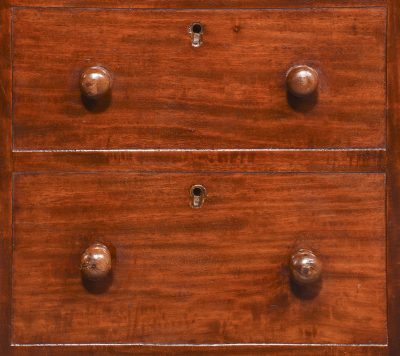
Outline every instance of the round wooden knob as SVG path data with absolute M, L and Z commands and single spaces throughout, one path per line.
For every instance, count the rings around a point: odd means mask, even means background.
M 292 68 L 288 71 L 286 79 L 287 87 L 290 93 L 296 96 L 300 97 L 307 96 L 313 93 L 317 90 L 319 81 L 318 73 L 312 68 L 304 65 L 296 66 Z
M 84 277 L 90 280 L 99 280 L 104 278 L 110 273 L 112 266 L 112 261 L 111 254 L 108 248 L 104 245 L 100 243 L 95 243 L 89 247 L 85 250 L 81 257 L 81 264 L 80 268 L 82 273 Z
M 88 97 L 95 99 L 104 96 L 111 90 L 111 86 L 112 82 L 110 73 L 104 68 L 99 66 L 94 67 L 90 67 L 84 70 L 81 75 L 80 80 L 80 87 L 83 94 Z
M 312 251 L 305 249 L 300 249 L 295 253 L 291 256 L 289 264 L 292 279 L 297 283 L 303 285 L 313 283 L 319 280 L 321 276 L 322 270 L 322 264 L 320 260 Z

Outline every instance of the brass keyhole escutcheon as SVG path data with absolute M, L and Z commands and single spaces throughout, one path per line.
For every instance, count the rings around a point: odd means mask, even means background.
M 192 208 L 201 208 L 205 200 L 206 196 L 206 190 L 204 186 L 200 185 L 193 185 L 190 190 L 190 204 Z
M 195 22 L 190 25 L 188 31 L 191 36 L 192 42 L 192 46 L 197 48 L 201 46 L 203 42 L 202 39 L 202 38 L 204 31 L 204 26 L 199 22 Z

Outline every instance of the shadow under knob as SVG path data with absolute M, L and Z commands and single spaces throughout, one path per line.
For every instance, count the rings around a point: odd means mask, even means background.
M 81 263 L 80 267 L 82 274 L 86 279 L 91 280 L 99 280 L 103 279 L 107 277 L 111 271 L 112 265 L 112 259 L 111 254 L 108 248 L 104 245 L 100 243 L 95 243 L 89 247 L 85 250 L 81 257 Z
M 305 285 L 317 282 L 321 278 L 322 270 L 322 263 L 320 259 L 311 251 L 307 249 L 300 249 L 290 257 L 289 266 L 292 280 L 298 284 Z
M 110 92 L 112 84 L 111 76 L 108 70 L 104 68 L 99 66 L 86 68 L 82 73 L 80 79 L 80 87 L 82 94 L 89 98 L 94 99 L 102 97 L 106 95 Z
M 286 83 L 288 91 L 293 95 L 298 97 L 302 97 L 307 96 L 313 94 L 317 90 L 319 82 L 319 77 L 317 71 L 310 67 L 305 65 L 299 65 L 291 68 L 288 72 L 286 78 Z

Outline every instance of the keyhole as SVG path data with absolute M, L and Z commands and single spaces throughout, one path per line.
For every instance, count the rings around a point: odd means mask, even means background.
M 191 201 L 191 207 L 194 208 L 201 208 L 202 204 L 203 205 L 206 195 L 206 190 L 204 186 L 200 185 L 195 185 L 193 186 L 192 186 L 190 191 Z
M 194 33 L 201 34 L 203 32 L 202 27 L 203 26 L 199 23 L 195 23 L 193 24 L 192 25 L 192 33 Z
M 201 23 L 197 22 L 191 24 L 188 31 L 191 36 L 192 42 L 192 46 L 195 47 L 199 47 L 203 44 L 202 43 L 203 25 Z

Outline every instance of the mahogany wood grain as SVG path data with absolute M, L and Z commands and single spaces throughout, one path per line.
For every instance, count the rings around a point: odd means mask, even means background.
M 120 345 L 100 346 L 64 346 L 60 345 L 56 347 L 35 346 L 13 347 L 13 355 L 20 356 L 51 356 L 56 354 L 62 356 L 68 356 L 75 355 L 82 356 L 119 355 L 123 356 L 128 355 L 164 356 L 168 355 L 181 356 L 202 356 L 206 355 L 215 356 L 225 355 L 230 356 L 259 356 L 263 355 L 280 356 L 384 356 L 388 355 L 388 349 L 386 345 L 378 346 L 363 346 L 355 345 L 351 346 L 335 345 L 323 345 L 319 346 L 313 345 L 276 345 L 254 346 L 203 346 L 199 347 L 193 346 L 124 346 Z
M 388 299 L 388 327 L 389 335 L 390 355 L 396 356 L 400 354 L 400 238 L 400 223 L 399 219 L 400 209 L 400 100 L 400 5 L 398 1 L 394 0 L 390 0 L 388 11 L 388 47 L 387 51 L 388 55 L 387 69 L 388 77 L 388 152 L 387 159 L 388 163 L 387 172 L 387 252 L 388 250 L 387 263 Z
M 0 130 L 1 134 L 0 145 L 0 355 L 7 355 L 9 350 L 11 331 L 10 325 L 11 315 L 11 269 L 12 247 L 12 183 L 11 179 L 12 161 L 11 151 L 12 149 L 11 126 L 12 81 L 11 60 L 11 19 L 8 0 L 0 1 Z
M 0 173 L 0 355 L 4 356 L 115 355 L 139 354 L 144 355 L 258 355 L 290 356 L 349 355 L 361 356 L 382 355 L 398 356 L 400 352 L 400 245 L 398 237 L 400 233 L 399 213 L 400 171 L 398 138 L 400 134 L 399 122 L 400 98 L 399 81 L 400 11 L 398 1 L 388 0 L 388 67 L 387 71 L 388 93 L 388 150 L 374 151 L 369 150 L 347 151 L 299 151 L 173 152 L 33 152 L 11 152 L 11 104 L 12 100 L 10 47 L 11 29 L 10 2 L 14 5 L 30 7 L 45 6 L 62 7 L 129 8 L 228 8 L 283 8 L 369 6 L 385 6 L 386 0 L 264 0 L 59 0 L 1 0 L 0 5 Z M 11 347 L 11 258 L 12 254 L 11 175 L 12 170 L 16 172 L 97 171 L 191 171 L 220 173 L 212 176 L 226 176 L 220 172 L 319 172 L 386 172 L 388 185 L 387 196 L 387 224 L 388 320 L 389 350 L 382 334 L 381 345 L 311 345 L 306 342 L 301 345 L 185 346 L 85 345 L 29 346 L 15 345 Z M 358 186 L 367 177 L 372 182 L 377 175 L 354 175 L 362 178 L 346 199 L 356 199 L 357 194 L 367 189 L 366 185 Z M 36 184 L 34 177 L 51 180 L 52 175 L 34 175 L 15 175 L 16 179 L 33 179 L 28 190 L 34 191 Z M 64 216 L 61 202 L 54 202 L 52 212 Z M 57 221 L 53 224 L 42 216 L 42 225 L 60 226 Z M 43 50 L 40 65 L 44 63 L 51 70 L 51 65 L 45 63 L 47 52 Z M 350 283 L 349 272 L 345 276 L 333 275 L 341 280 Z M 69 196 L 72 200 L 73 190 L 80 185 L 71 183 Z M 58 256 L 63 255 L 58 246 L 50 250 Z M 38 333 L 47 331 L 49 325 L 38 326 Z M 355 205 L 359 211 L 367 208 L 358 201 Z M 74 35 L 75 29 L 64 38 L 67 47 L 69 37 Z M 381 287 L 383 278 L 377 277 L 373 280 Z M 335 61 L 343 56 L 340 52 L 331 58 Z M 321 177 L 338 177 L 343 175 L 328 174 Z M 68 314 L 68 309 L 60 308 L 59 313 Z M 74 91 L 79 89 L 77 73 Z M 344 213 L 332 214 L 341 220 Z M 38 99 L 34 99 L 23 104 L 29 106 Z M 355 222 L 346 216 L 348 226 Z M 69 273 L 70 269 L 63 269 L 58 274 Z M 41 192 L 48 191 L 43 182 Z M 37 246 L 35 254 L 43 255 Z M 35 13 L 46 11 L 37 7 Z M 87 202 L 101 198 L 89 197 Z M 110 203 L 98 202 L 96 207 Z M 354 278 L 351 283 L 358 283 L 360 279 Z M 97 32 L 96 38 L 103 36 L 102 32 Z M 54 181 L 49 188 L 56 190 Z M 355 309 L 365 308 L 365 303 Z M 56 273 L 49 280 L 54 282 Z M 354 57 L 353 66 L 359 60 Z M 346 241 L 358 241 L 349 237 Z M 117 176 L 130 175 L 125 172 Z M 77 258 L 79 274 L 79 252 Z M 384 273 L 380 269 L 375 275 Z M 245 28 L 239 28 L 242 35 Z M 339 231 L 339 227 L 335 225 L 335 231 Z M 315 317 L 310 314 L 309 321 Z M 38 198 L 25 197 L 28 200 Z M 362 27 L 357 34 L 362 34 Z M 52 199 L 49 194 L 45 199 Z M 342 189 L 337 185 L 336 191 Z M 86 246 L 82 243 L 82 251 Z
M 385 8 L 257 11 L 253 10 L 153 11 L 58 9 L 24 9 L 14 9 L 14 146 L 18 149 L 109 149 L 142 148 L 365 148 L 385 146 Z M 108 69 L 113 77 L 112 97 L 99 106 L 83 105 L 79 88 L 79 77 L 82 70 L 91 65 L 101 65 Z M 288 97 L 285 86 L 286 72 L 295 64 L 309 65 L 318 71 L 320 82 L 318 96 L 310 100 Z M 193 49 L 187 29 L 194 20 L 204 23 L 203 46 Z
M 192 9 L 201 8 L 257 8 L 281 8 L 326 7 L 350 7 L 382 6 L 386 5 L 387 0 L 10 0 L 13 6 L 35 7 L 39 6 L 62 7 L 84 7 L 107 8 L 188 8 Z
M 386 344 L 385 231 L 385 174 L 151 174 L 120 173 L 72 174 L 16 174 L 14 192 L 14 232 L 12 341 L 17 344 L 44 343 L 174 343 L 193 344 L 254 343 L 337 343 Z M 92 293 L 82 286 L 79 270 L 80 255 L 87 246 L 98 241 L 115 249 L 115 266 L 111 283 L 102 293 Z M 289 283 L 288 258 L 299 247 L 314 250 L 324 264 L 323 280 L 318 289 L 308 290 L 299 289 Z M 201 209 L 190 208 L 190 186 L 201 183 L 207 190 L 207 198 Z
M 214 172 L 264 172 L 365 172 L 385 172 L 386 166 L 386 152 L 382 150 L 319 150 L 315 151 L 299 150 L 291 151 L 274 150 L 270 151 L 235 151 L 231 152 L 217 151 L 152 151 L 142 152 L 138 151 L 106 152 L 14 152 L 14 165 L 13 169 L 17 172 L 87 171 L 101 171 L 108 170 L 127 171 L 131 170 L 142 171 L 191 171 Z

